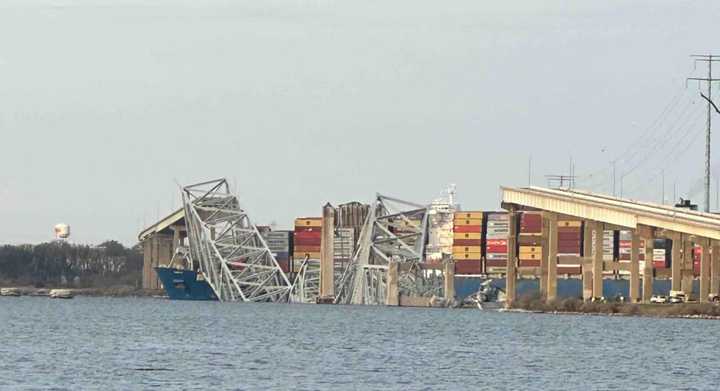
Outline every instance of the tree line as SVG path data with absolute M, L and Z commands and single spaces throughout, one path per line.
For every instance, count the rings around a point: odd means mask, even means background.
M 57 241 L 32 245 L 5 245 L 0 248 L 0 282 L 5 284 L 32 285 L 37 287 L 54 286 L 95 287 L 114 285 L 125 285 L 138 286 L 142 278 L 143 257 L 139 244 L 130 249 L 115 241 L 110 240 L 95 246 L 83 245 Z

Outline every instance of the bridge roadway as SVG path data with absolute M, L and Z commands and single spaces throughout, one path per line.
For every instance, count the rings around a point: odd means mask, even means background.
M 698 212 L 687 209 L 625 199 L 575 190 L 528 187 L 522 188 L 502 187 L 502 207 L 510 213 L 510 230 L 508 237 L 507 289 L 509 303 L 513 301 L 516 295 L 518 219 L 520 211 L 543 211 L 543 226 L 548 228 L 543 231 L 544 253 L 541 261 L 540 274 L 541 295 L 549 301 L 557 297 L 557 222 L 559 218 L 570 216 L 583 221 L 585 246 L 581 259 L 583 283 L 583 298 L 603 297 L 602 286 L 603 270 L 628 270 L 630 275 L 630 299 L 634 302 L 649 302 L 652 292 L 653 278 L 653 265 L 651 261 L 645 262 L 641 280 L 639 265 L 640 239 L 645 240 L 645 260 L 653 260 L 653 238 L 664 238 L 672 240 L 671 289 L 675 291 L 684 291 L 688 297 L 692 291 L 693 269 L 692 248 L 696 245 L 701 246 L 699 301 L 707 301 L 710 293 L 717 294 L 720 290 L 720 215 Z M 602 247 L 604 230 L 630 230 L 632 237 L 632 246 L 629 264 L 614 262 L 604 262 Z

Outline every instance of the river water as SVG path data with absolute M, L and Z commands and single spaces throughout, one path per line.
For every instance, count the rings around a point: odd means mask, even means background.
M 316 390 L 347 389 L 368 390 L 564 389 L 571 390 L 606 389 L 718 389 L 720 385 L 720 321 L 667 319 L 481 312 L 477 310 L 457 310 L 315 305 L 254 304 L 223 304 L 215 302 L 185 302 L 146 298 L 77 298 L 65 301 L 38 297 L 0 298 L 0 390 L 43 389 L 293 389 Z

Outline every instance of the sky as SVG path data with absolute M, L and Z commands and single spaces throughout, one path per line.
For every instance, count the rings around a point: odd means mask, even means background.
M 463 209 L 498 210 L 500 186 L 548 185 L 545 175 L 575 173 L 578 187 L 612 194 L 612 166 L 615 161 L 615 194 L 653 202 L 685 195 L 701 202 L 706 111 L 695 82 L 686 83 L 686 77 L 707 75 L 705 63 L 693 64 L 690 53 L 720 53 L 716 16 L 720 14 L 720 2 L 663 0 L 583 2 L 573 1 L 337 1 L 1 0 L 0 5 L 0 243 L 35 243 L 52 240 L 52 227 L 59 222 L 71 224 L 73 242 L 95 244 L 111 238 L 132 246 L 141 229 L 180 206 L 179 186 L 226 176 L 255 222 L 288 229 L 296 216 L 317 216 L 325 202 L 371 201 L 377 192 L 416 202 L 429 202 L 453 182 Z

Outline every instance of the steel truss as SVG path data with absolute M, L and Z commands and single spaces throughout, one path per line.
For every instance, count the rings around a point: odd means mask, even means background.
M 378 194 L 361 231 L 357 249 L 352 261 L 348 265 L 339 281 L 335 303 L 352 304 L 365 304 L 372 305 L 385 304 L 387 288 L 387 274 L 388 264 L 392 262 L 400 263 L 399 286 L 401 295 L 428 296 L 440 292 L 442 285 L 442 279 L 422 269 L 419 264 L 423 262 L 427 237 L 428 215 L 429 207 Z
M 240 206 L 238 198 L 230 192 L 229 183 L 224 179 L 220 179 L 187 186 L 183 188 L 182 195 L 189 241 L 191 257 L 199 266 L 201 272 L 220 301 L 259 301 L 280 302 L 288 300 L 291 284 L 248 215 Z
M 294 303 L 298 303 L 315 304 L 318 296 L 319 296 L 320 274 L 320 261 L 306 258 L 301 265 L 295 277 L 290 296 L 290 301 Z

